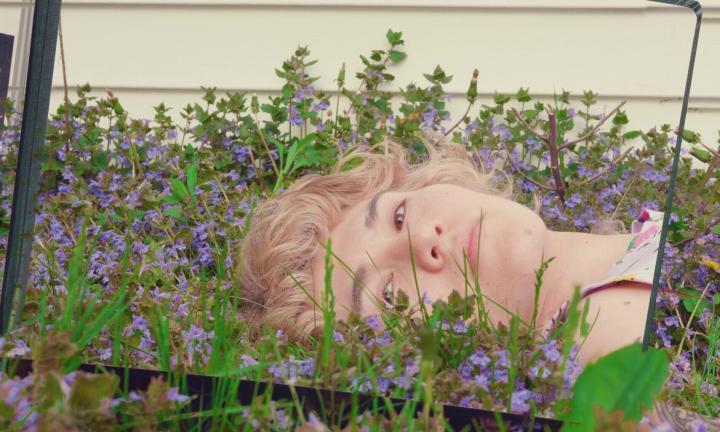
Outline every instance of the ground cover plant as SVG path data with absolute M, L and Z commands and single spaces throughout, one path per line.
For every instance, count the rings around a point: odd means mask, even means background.
M 183 108 L 181 125 L 169 116 L 170 108 L 160 103 L 153 119 L 132 119 L 112 93 L 92 98 L 90 85 L 84 86 L 49 119 L 29 281 L 15 328 L 1 341 L 3 358 L 31 357 L 40 368 L 23 380 L 5 372 L 0 380 L 0 420 L 5 428 L 131 429 L 148 430 L 179 428 L 182 420 L 210 421 L 215 429 L 321 430 L 338 422 L 319 413 L 304 414 L 298 401 L 274 402 L 261 398 L 248 407 L 233 403 L 232 386 L 218 390 L 218 404 L 202 413 L 189 413 L 181 374 L 196 373 L 374 393 L 429 402 L 421 416 L 399 415 L 391 419 L 353 412 L 348 427 L 434 429 L 445 427 L 436 407 L 443 403 L 537 416 L 581 419 L 579 430 L 608 427 L 611 421 L 631 431 L 652 396 L 709 416 L 720 416 L 718 391 L 720 219 L 719 154 L 696 134 L 686 130 L 655 318 L 657 347 L 641 354 L 637 345 L 602 359 L 584 376 L 571 335 L 585 318 L 573 313 L 545 338 L 533 331 L 543 323 L 527 323 L 514 315 L 506 327 L 470 317 L 475 310 L 483 317 L 482 289 L 469 280 L 465 291 L 436 304 L 432 315 L 417 320 L 402 291 L 388 315 L 335 322 L 331 286 L 325 290 L 323 334 L 297 343 L 278 330 L 258 328 L 237 312 L 247 301 L 235 275 L 237 250 L 257 201 L 281 192 L 299 176 L 308 172 L 328 173 L 339 155 L 365 151 L 388 136 L 408 147 L 416 161 L 426 156 L 422 138 L 433 131 L 465 145 L 477 163 L 499 166 L 512 175 L 494 180 L 515 183 L 514 200 L 532 207 L 537 195 L 543 219 L 552 230 L 591 232 L 602 215 L 613 215 L 628 226 L 642 208 L 664 211 L 676 132 L 668 123 L 645 131 L 631 129 L 622 104 L 609 111 L 599 109 L 597 94 L 586 90 L 575 108 L 565 90 L 549 105 L 535 100 L 524 87 L 514 95 L 495 94 L 492 106 L 477 107 L 477 69 L 469 78 L 465 116 L 450 121 L 444 87 L 453 79 L 439 66 L 425 75 L 426 87 L 410 84 L 401 89 L 403 101 L 396 107 L 391 97 L 392 66 L 404 60 L 402 33 L 387 31 L 387 47 L 362 57 L 361 88 L 347 89 L 344 65 L 337 78 L 338 93 L 331 95 L 314 89 L 309 49 L 300 46 L 275 74 L 284 82 L 281 94 L 262 104 L 258 97 L 234 92 L 220 97 L 209 87 L 200 101 Z M 7 128 L 0 135 L 0 264 L 4 263 L 21 119 L 12 109 Z M 146 392 L 127 392 L 112 375 L 78 372 L 80 362 L 159 369 L 175 372 L 172 382 L 155 381 Z M 647 376 L 646 392 L 624 399 L 594 396 L 605 377 Z M 536 293 L 542 288 L 542 274 L 552 259 L 538 264 Z M 339 113 L 339 100 L 347 97 L 351 109 Z M 693 158 L 706 164 L 693 169 Z

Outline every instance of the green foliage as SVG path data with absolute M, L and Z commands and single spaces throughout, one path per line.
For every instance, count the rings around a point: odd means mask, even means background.
M 652 407 L 652 401 L 663 385 L 668 375 L 668 359 L 664 352 L 651 348 L 643 353 L 641 344 L 635 343 L 613 352 L 586 366 L 574 385 L 570 414 L 566 417 L 563 431 L 597 431 L 600 418 L 596 417 L 595 407 L 600 406 L 605 413 L 620 411 L 625 413 L 624 419 L 639 421 L 644 413 Z
M 592 219 L 613 214 L 628 227 L 640 206 L 663 207 L 677 132 L 667 123 L 644 132 L 630 127 L 630 114 L 620 110 L 601 126 L 596 93 L 584 90 L 578 110 L 570 105 L 571 92 L 564 90 L 550 102 L 534 100 L 528 87 L 509 94 L 496 93 L 478 104 L 478 69 L 468 78 L 466 114 L 444 126 L 449 114 L 446 86 L 455 78 L 438 65 L 420 77 L 425 83 L 399 86 L 399 102 L 385 89 L 395 81 L 393 69 L 407 59 L 401 32 L 387 31 L 387 45 L 361 56 L 362 69 L 353 75 L 362 80 L 358 89 L 347 88 L 345 65 L 339 70 L 333 95 L 314 88 L 309 48 L 299 46 L 276 72 L 282 90 L 265 101 L 243 93 L 218 94 L 215 88 L 204 88 L 201 100 L 183 107 L 178 125 L 165 104 L 156 105 L 153 120 L 132 119 L 112 93 L 97 98 L 88 84 L 77 89 L 77 97 L 52 116 L 42 157 L 42 204 L 31 271 L 43 278 L 29 293 L 19 328 L 6 339 L 3 352 L 23 352 L 21 340 L 27 340 L 41 368 L 30 390 L 47 423 L 61 430 L 78 423 L 89 429 L 106 427 L 106 404 L 114 388 L 109 379 L 82 378 L 69 410 L 61 383 L 62 375 L 86 361 L 214 374 L 236 381 L 243 378 L 289 382 L 359 391 L 496 410 L 513 409 L 512 396 L 524 391 L 551 396 L 539 402 L 530 399 L 527 413 L 561 417 L 576 408 L 589 417 L 599 411 L 621 425 L 626 412 L 634 418 L 648 394 L 602 394 L 593 407 L 587 388 L 609 370 L 617 380 L 638 364 L 633 355 L 594 365 L 571 400 L 566 390 L 575 377 L 564 375 L 575 362 L 573 334 L 588 335 L 587 309 L 578 312 L 579 292 L 573 297 L 568 318 L 544 341 L 536 335 L 540 291 L 548 260 L 536 271 L 534 313 L 528 323 L 491 298 L 464 272 L 465 286 L 426 309 L 425 300 L 413 305 L 407 292 L 399 289 L 382 319 L 383 330 L 356 315 L 336 321 L 335 298 L 328 276 L 319 307 L 325 324 L 323 332 L 297 344 L 280 331 L 251 332 L 236 308 L 250 304 L 234 275 L 239 241 L 245 237 L 259 202 L 291 186 L 302 174 L 331 172 L 339 158 L 361 152 L 389 137 L 408 149 L 410 162 L 420 162 L 427 154 L 421 137 L 432 131 L 464 145 L 472 158 L 506 173 L 515 186 L 512 200 L 532 208 L 536 194 L 541 200 L 540 214 L 553 231 L 591 231 Z M 681 158 L 669 237 L 675 256 L 668 256 L 671 290 L 656 318 L 659 323 L 677 316 L 686 328 L 667 326 L 667 342 L 692 345 L 694 381 L 713 376 L 719 331 L 716 318 L 720 295 L 704 288 L 718 282 L 718 257 L 709 234 L 720 234 L 717 202 L 720 198 L 717 152 L 704 145 Z M 201 416 L 213 418 L 213 424 L 266 430 L 291 417 L 311 424 L 290 405 L 259 400 L 248 407 L 236 406 L 232 381 L 212 391 L 222 401 Z M 123 426 L 159 430 L 190 416 L 171 400 L 170 383 L 154 382 L 148 390 L 118 402 Z M 17 133 L 0 135 L 0 200 L 11 198 L 17 154 Z M 406 409 L 377 424 L 410 429 L 438 421 L 427 408 L 418 421 Z M 709 412 L 719 412 L 718 403 L 699 402 L 711 391 L 689 383 L 675 396 Z M 555 128 L 554 145 L 579 140 L 558 151 L 558 171 L 551 169 L 548 159 L 552 140 L 540 138 Z M 485 309 L 488 301 L 508 315 L 507 324 L 493 322 Z M 9 230 L 9 205 L 0 205 L 0 236 Z M 312 373 L 289 376 L 307 359 L 314 359 Z M 702 146 L 700 134 L 684 130 L 684 141 Z M 0 418 L 13 419 L 14 408 L 0 402 Z M 543 350 L 555 349 L 555 343 L 562 361 L 548 362 Z M 470 358 L 488 364 L 461 378 L 472 365 Z M 413 289 L 420 298 L 424 281 L 415 277 Z M 71 413 L 87 408 L 89 423 Z M 341 168 L 348 170 L 360 162 L 349 158 Z M 693 168 L 693 160 L 709 164 L 706 170 Z M 555 175 L 566 191 L 559 197 Z M 354 405 L 353 422 L 358 424 L 358 407 Z M 635 149 L 619 157 L 631 143 Z

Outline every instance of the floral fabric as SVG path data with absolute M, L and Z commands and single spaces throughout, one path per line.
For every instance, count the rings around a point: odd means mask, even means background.
M 581 298 L 585 298 L 590 294 L 616 286 L 623 281 L 632 281 L 646 284 L 648 290 L 652 288 L 664 212 L 642 209 L 641 214 L 632 222 L 631 233 L 637 234 L 629 243 L 625 255 L 613 264 L 604 280 L 586 286 L 581 289 Z M 569 304 L 569 299 L 562 306 L 548 321 L 542 333 L 544 337 L 548 337 L 551 332 L 556 328 L 559 322 L 566 320 Z

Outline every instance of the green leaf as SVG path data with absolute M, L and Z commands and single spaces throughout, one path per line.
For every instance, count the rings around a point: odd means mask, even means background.
M 699 300 L 700 304 L 697 310 L 696 314 L 699 314 L 702 310 L 711 308 L 710 303 L 705 299 L 700 300 L 698 297 L 692 297 L 688 298 L 683 298 L 682 303 L 685 309 L 690 313 L 692 313 L 696 306 Z M 697 292 L 695 295 L 697 296 Z
M 607 414 L 621 409 L 625 414 L 625 419 L 640 421 L 644 412 L 652 407 L 653 399 L 661 389 L 667 377 L 669 361 L 663 351 L 650 348 L 644 353 L 639 342 L 615 351 L 586 366 L 574 385 L 570 414 L 566 416 L 562 431 L 596 431 L 595 405 L 599 405 Z
M 176 203 L 180 201 L 175 197 L 172 195 L 168 196 L 163 197 L 161 201 L 167 203 Z
M 294 92 L 294 88 L 293 87 L 290 83 L 287 83 L 282 87 L 281 92 L 284 100 L 289 101 L 292 97 Z
M 104 152 L 93 153 L 92 160 L 92 165 L 96 172 L 104 170 L 109 164 L 110 160 L 108 154 Z
M 720 234 L 720 224 L 715 226 L 712 229 L 713 232 L 717 234 Z
M 393 50 L 389 52 L 389 57 L 392 63 L 398 63 L 403 60 L 407 57 L 407 54 L 403 52 Z
M 712 157 L 711 153 L 709 151 L 695 147 L 694 147 L 689 151 L 692 156 L 704 163 L 708 163 L 711 161 Z
M 699 142 L 701 138 L 699 133 L 697 133 L 688 129 L 684 129 L 683 132 L 682 136 L 684 141 L 687 142 L 695 144 Z M 678 131 L 676 131 L 676 135 L 679 135 Z
M 172 193 L 174 197 L 181 201 L 185 200 L 189 195 L 187 190 L 184 184 L 178 179 L 172 179 L 171 182 Z
M 391 44 L 394 45 L 402 44 L 403 43 L 402 38 L 402 32 L 393 32 L 390 28 L 386 34 L 387 41 Z
M 193 198 L 195 194 L 195 188 L 197 184 L 198 167 L 196 163 L 189 167 L 186 171 L 187 188 L 190 194 Z
M 614 125 L 623 125 L 628 124 L 629 121 L 627 116 L 625 112 L 621 110 L 619 110 L 614 117 L 612 121 Z
M 500 94 L 496 92 L 494 96 L 494 102 L 498 105 L 503 105 L 510 101 L 511 99 L 510 97 L 503 94 Z
M 529 102 L 533 99 L 529 96 L 529 87 L 525 89 L 521 87 L 516 94 L 516 99 L 517 97 L 518 102 Z
M 168 209 L 162 213 L 166 215 L 174 218 L 179 220 L 183 220 L 184 219 L 182 206 L 178 205 L 175 205 Z
M 639 137 L 642 133 L 641 131 L 637 130 L 632 130 L 634 131 L 629 131 L 622 135 L 626 139 L 633 139 Z

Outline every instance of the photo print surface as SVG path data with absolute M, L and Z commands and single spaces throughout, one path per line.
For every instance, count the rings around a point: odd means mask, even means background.
M 29 427 L 67 415 L 83 423 L 74 401 L 90 388 L 95 400 L 82 408 L 118 425 L 132 412 L 145 424 L 168 425 L 205 409 L 203 427 L 224 424 L 289 428 L 308 423 L 382 425 L 404 422 L 410 427 L 471 424 L 469 419 L 527 427 L 529 418 L 599 429 L 614 423 L 645 428 L 712 421 L 719 413 L 712 361 L 717 349 L 718 210 L 717 155 L 707 118 L 686 116 L 690 84 L 686 54 L 697 45 L 698 2 L 640 2 L 636 5 L 531 6 L 518 1 L 503 5 L 438 4 L 355 6 L 341 4 L 290 6 L 256 5 L 103 5 L 113 18 L 100 20 L 94 6 L 63 7 L 54 59 L 30 48 L 28 31 L 54 41 L 52 11 L 28 23 L 29 6 L 0 5 L 11 12 L 0 24 L 18 30 L 15 59 L 28 55 L 28 92 L 9 103 L 0 135 L 1 190 L 0 253 L 4 264 L 2 353 L 6 366 L 27 358 L 42 381 L 6 377 L 32 406 L 40 382 L 59 382 L 66 392 L 52 395 L 59 408 L 39 408 L 23 420 Z M 417 401 L 413 406 L 363 402 L 358 395 Z M 347 395 L 347 406 L 324 406 L 331 389 Z M 128 389 L 122 367 L 145 377 Z M 44 105 L 49 111 L 33 121 L 25 107 Z M 665 253 L 655 295 L 653 289 L 660 246 Z M 713 91 L 699 73 L 698 95 Z M 263 401 L 253 382 L 276 394 Z M 272 34 L 262 31 L 269 21 L 279 24 Z M 27 127 L 48 117 L 44 130 Z M 711 400 L 699 406 L 691 394 Z

